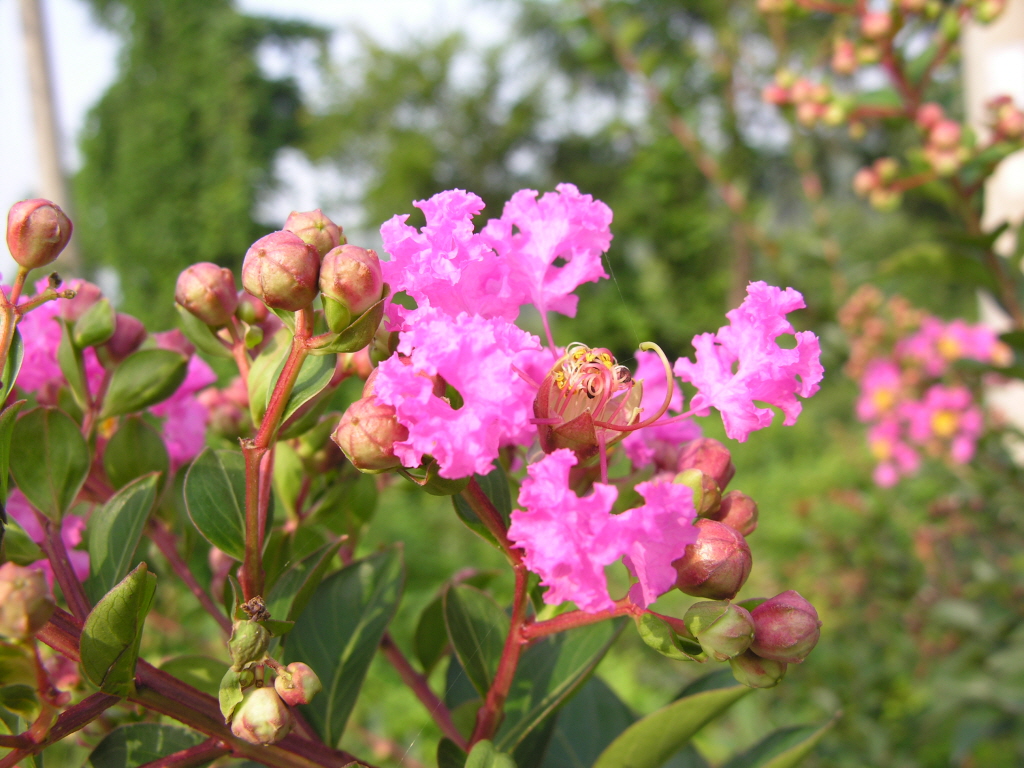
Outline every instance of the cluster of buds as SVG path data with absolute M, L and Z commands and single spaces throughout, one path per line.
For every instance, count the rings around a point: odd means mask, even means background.
M 72 235 L 72 223 L 60 208 L 52 202 L 42 199 L 33 199 L 18 202 L 9 210 L 6 234 L 7 245 L 14 260 L 25 270 L 41 268 L 55 261 L 67 245 Z
M 987 105 L 991 118 L 991 125 L 997 141 L 1020 141 L 1024 136 L 1024 112 L 1014 104 L 1012 97 L 1004 95 L 991 100 Z
M 883 211 L 895 210 L 902 200 L 902 193 L 897 184 L 897 177 L 899 170 L 898 162 L 892 158 L 886 157 L 877 159 L 871 166 L 860 169 L 855 175 L 853 181 L 853 189 L 858 196 L 867 198 L 869 202 L 876 210 Z
M 848 113 L 848 105 L 824 83 L 816 83 L 806 78 L 799 78 L 786 70 L 781 70 L 776 75 L 775 81 L 763 90 L 762 97 L 766 102 L 780 106 L 788 106 L 793 107 L 796 120 L 805 127 L 812 127 L 819 123 L 829 126 L 837 126 L 844 121 Z
M 960 124 L 946 117 L 940 105 L 933 103 L 926 103 L 919 108 L 915 117 L 916 125 L 926 134 L 926 141 L 923 150 L 923 156 L 938 176 L 950 176 L 957 172 L 970 155 L 970 149 L 964 145 L 964 134 Z

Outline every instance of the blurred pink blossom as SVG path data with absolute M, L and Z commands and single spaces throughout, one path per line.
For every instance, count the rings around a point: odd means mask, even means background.
M 901 372 L 899 366 L 892 360 L 885 358 L 876 358 L 868 363 L 861 381 L 861 393 L 856 406 L 856 412 L 859 419 L 866 422 L 879 418 L 893 411 L 898 406 L 901 387 Z
M 81 518 L 72 514 L 65 514 L 62 519 L 61 528 L 61 536 L 67 550 L 69 561 L 76 576 L 83 581 L 90 575 L 90 562 L 88 553 L 77 548 L 83 541 L 83 532 L 87 523 Z M 5 508 L 7 513 L 36 544 L 42 543 L 45 537 L 44 532 L 28 500 L 20 490 L 15 489 L 10 492 Z M 30 565 L 43 570 L 52 589 L 54 579 L 52 567 L 48 559 L 43 558 Z
M 973 458 L 977 441 L 983 429 L 983 419 L 981 411 L 975 404 L 970 390 L 963 386 L 949 387 L 937 384 L 930 387 L 921 401 L 909 402 L 904 405 L 909 425 L 909 435 L 912 440 L 923 445 L 935 440 L 948 445 L 950 456 L 956 463 L 966 463 Z

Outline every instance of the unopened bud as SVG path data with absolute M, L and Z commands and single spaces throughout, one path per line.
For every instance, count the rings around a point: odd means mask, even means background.
M 699 517 L 714 517 L 720 505 L 722 497 L 720 489 L 714 479 L 697 469 L 689 469 L 677 474 L 673 480 L 674 483 L 686 485 L 693 490 L 693 504 Z
M 852 184 L 855 194 L 861 197 L 867 197 L 880 183 L 877 173 L 871 168 L 860 168 L 854 176 Z
M 382 298 L 383 280 L 379 258 L 375 251 L 352 245 L 343 245 L 333 249 L 324 257 L 319 276 L 319 284 L 324 303 L 325 317 L 331 330 L 338 333 Z
M 846 38 L 837 38 L 834 43 L 833 58 L 832 56 L 831 65 L 836 74 L 849 75 L 856 71 L 858 64 L 856 56 L 856 46 L 852 41 Z
M 25 640 L 32 636 L 48 622 L 56 607 L 42 571 L 37 568 L 20 567 L 11 561 L 0 566 L 0 634 L 12 640 Z
M 282 229 L 294 233 L 302 240 L 316 249 L 321 259 L 332 249 L 345 242 L 342 232 L 342 228 L 322 213 L 320 209 L 308 212 L 292 212 L 288 217 Z
M 718 661 L 725 661 L 744 652 L 749 648 L 754 637 L 754 622 L 749 612 L 742 607 L 725 601 L 695 603 L 684 614 L 683 621 L 688 630 L 698 641 L 703 649 L 709 656 Z
M 928 102 L 920 106 L 917 111 L 915 117 L 915 121 L 918 127 L 923 130 L 929 131 L 938 123 L 945 118 L 945 114 L 943 109 L 939 104 L 932 102 Z
M 789 590 L 758 605 L 751 613 L 755 627 L 755 637 L 751 649 L 760 657 L 780 662 L 795 663 L 802 662 L 819 641 L 821 623 L 814 607 L 797 592 Z
M 371 473 L 380 472 L 400 466 L 401 462 L 394 454 L 394 443 L 406 440 L 409 435 L 407 427 L 399 423 L 393 406 L 382 404 L 374 397 L 366 397 L 353 402 L 345 412 L 332 437 L 352 464 L 361 471 Z
M 307 307 L 317 294 L 320 258 L 316 249 L 291 232 L 279 231 L 270 234 L 256 241 L 248 250 L 243 261 L 242 284 L 246 291 L 260 299 L 270 308 L 292 311 L 298 311 Z
M 678 472 L 693 468 L 699 470 L 713 478 L 720 489 L 724 490 L 735 473 L 735 468 L 732 463 L 730 451 L 720 442 L 710 438 L 699 438 L 685 444 L 677 466 Z
M 176 284 L 175 295 L 176 302 L 207 325 L 217 327 L 227 324 L 236 310 L 238 303 L 237 291 L 234 276 L 230 270 L 209 262 L 203 262 L 192 265 L 180 273 Z
M 892 30 L 892 18 L 888 12 L 867 12 L 861 18 L 861 34 L 869 40 L 876 41 L 880 40 L 888 36 Z
M 743 536 L 733 529 L 719 522 L 706 519 L 699 519 L 694 523 L 698 530 L 698 537 L 696 542 L 687 546 L 682 557 L 672 563 L 677 573 L 676 586 L 683 592 L 690 595 L 715 600 L 726 600 L 734 598 L 749 576 L 752 564 L 750 549 Z
M 234 622 L 231 636 L 228 643 L 233 669 L 240 670 L 250 664 L 263 661 L 271 638 L 269 631 L 256 621 L 246 620 L 239 620 Z
M 122 313 L 116 313 L 114 333 L 103 346 L 110 358 L 117 362 L 121 361 L 137 350 L 146 338 L 147 332 L 142 322 L 133 316 Z
M 255 297 L 242 290 L 238 295 L 238 301 L 236 310 L 236 314 L 239 319 L 251 325 L 262 323 L 268 319 L 269 311 L 264 303 Z
M 769 104 L 782 105 L 789 103 L 791 99 L 789 90 L 776 84 L 768 84 L 762 91 L 762 100 Z
M 308 704 L 316 694 L 322 690 L 322 683 L 310 667 L 302 662 L 292 662 L 279 671 L 274 685 L 275 689 L 280 696 L 288 705 L 295 706 L 301 704 Z
M 60 315 L 63 319 L 71 323 L 75 322 L 103 297 L 102 293 L 99 287 L 87 281 L 79 280 L 74 283 L 73 288 L 76 297 L 66 300 L 61 300 L 58 304 Z
M 8 247 L 13 258 L 20 266 L 29 269 L 42 267 L 54 261 L 68 244 L 72 233 L 72 223 L 58 206 L 46 199 L 32 199 L 19 202 L 12 206 L 8 213 L 6 238 Z
M 756 530 L 758 522 L 758 508 L 756 502 L 749 496 L 739 491 L 733 490 L 724 495 L 717 511 L 708 517 L 731 527 L 745 537 L 750 535 Z
M 232 718 L 231 730 L 235 736 L 253 744 L 268 745 L 277 743 L 289 733 L 294 723 L 292 715 L 274 688 L 260 687 L 246 691 Z
M 785 663 L 762 658 L 749 650 L 744 653 L 730 659 L 729 662 L 736 680 L 743 685 L 754 688 L 772 688 L 779 684 L 785 676 L 787 667 Z
M 959 144 L 962 136 L 962 130 L 960 124 L 952 120 L 946 119 L 941 119 L 932 126 L 929 133 L 929 142 L 936 147 L 942 149 L 953 149 Z

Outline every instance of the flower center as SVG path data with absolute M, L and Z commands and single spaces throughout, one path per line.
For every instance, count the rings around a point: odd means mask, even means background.
M 931 424 L 933 432 L 938 436 L 944 438 L 948 438 L 952 436 L 956 433 L 959 426 L 959 419 L 956 413 L 948 410 L 939 410 L 932 415 Z

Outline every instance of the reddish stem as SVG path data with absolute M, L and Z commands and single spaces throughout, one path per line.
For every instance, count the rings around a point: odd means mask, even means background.
M 53 726 L 42 740 L 11 752 L 0 760 L 0 768 L 10 768 L 26 758 L 41 751 L 48 746 L 79 730 L 98 717 L 105 711 L 121 701 L 120 697 L 103 693 L 94 693 L 79 703 L 66 710 L 58 716 Z
M 91 609 L 91 605 L 78 578 L 75 574 L 69 559 L 65 545 L 59 529 L 59 523 L 54 522 L 37 510 L 33 510 L 44 533 L 44 539 L 40 546 L 48 558 L 53 569 L 54 577 L 61 589 L 71 611 L 79 620 L 84 621 Z
M 227 326 L 232 341 L 231 350 L 242 381 L 247 385 L 251 364 L 244 340 L 240 335 L 236 324 L 237 322 L 233 317 Z
M 220 739 L 211 737 L 202 743 L 192 747 L 141 765 L 139 768 L 196 768 L 207 764 L 215 758 L 231 753 L 231 749 L 223 743 Z
M 625 615 L 638 616 L 644 614 L 644 609 L 634 604 L 627 597 L 615 602 L 615 609 L 593 613 L 577 610 L 570 611 L 559 615 L 545 621 L 535 622 L 525 624 L 520 633 L 523 641 L 529 643 L 550 635 L 558 633 Z
M 508 539 L 505 524 L 500 514 L 474 478 L 473 477 L 461 494 L 482 522 L 495 537 L 510 563 L 514 566 L 522 563 L 522 555 L 520 550 L 513 548 Z

